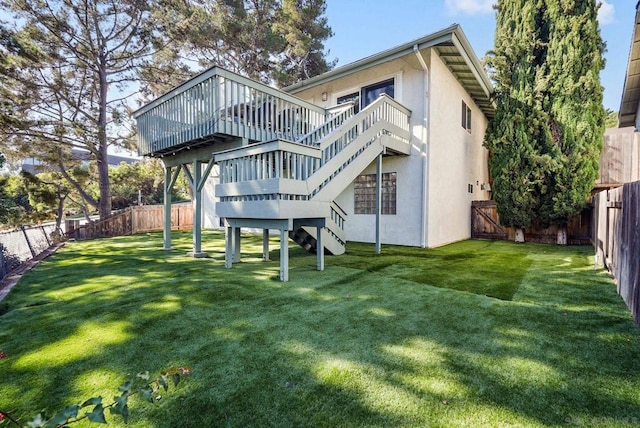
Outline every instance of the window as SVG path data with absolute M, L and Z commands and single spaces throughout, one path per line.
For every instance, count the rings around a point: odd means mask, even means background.
M 394 98 L 394 79 L 390 79 L 385 81 L 381 82 L 362 88 L 362 108 L 363 108 L 375 101 L 382 93 L 386 94 L 393 98 Z
M 395 82 L 393 78 L 364 87 L 362 87 L 360 91 L 338 97 L 337 102 L 338 105 L 353 101 L 355 103 L 353 112 L 358 113 L 360 109 L 367 106 L 373 102 L 383 93 L 384 93 L 393 98 L 395 91 Z
M 354 103 L 354 113 L 358 113 L 360 108 L 360 95 L 359 91 L 354 93 L 342 96 L 337 98 L 337 105 L 342 104 L 353 101 Z
M 376 174 L 359 175 L 354 182 L 354 210 L 355 214 L 376 214 Z M 381 213 L 384 215 L 396 215 L 396 172 L 382 174 L 382 202 Z
M 471 110 L 469 106 L 463 101 L 462 102 L 462 108 L 461 123 L 462 127 L 468 131 L 470 134 L 471 130 Z

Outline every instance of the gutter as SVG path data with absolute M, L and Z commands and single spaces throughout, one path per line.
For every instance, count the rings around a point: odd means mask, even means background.
M 367 69 L 377 65 L 383 63 L 411 54 L 413 51 L 413 47 L 417 45 L 421 49 L 436 46 L 442 44 L 452 44 L 453 34 L 461 31 L 459 24 L 452 24 L 452 25 L 411 42 L 406 43 L 364 58 L 329 71 L 318 76 L 313 77 L 283 88 L 284 91 L 294 94 L 303 90 L 314 87 L 353 73 L 363 69 Z
M 419 49 L 418 44 L 414 44 L 413 50 L 423 70 L 423 80 L 424 96 L 422 134 L 421 156 L 423 157 L 422 174 L 422 207 L 421 230 L 421 247 L 426 249 L 428 242 L 428 223 L 429 203 L 428 199 L 429 193 L 428 185 L 429 171 L 429 143 L 430 129 L 429 125 L 430 107 L 430 84 L 429 69 Z

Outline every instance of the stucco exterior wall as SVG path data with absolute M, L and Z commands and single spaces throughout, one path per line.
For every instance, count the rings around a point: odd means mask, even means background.
M 397 215 L 383 215 L 381 219 L 381 239 L 383 244 L 435 247 L 470 237 L 470 209 L 472 200 L 490 198 L 490 194 L 480 188 L 488 181 L 487 152 L 482 146 L 487 120 L 470 96 L 434 51 L 426 49 L 421 52 L 429 69 L 428 100 L 424 73 L 417 57 L 413 54 L 338 78 L 324 84 L 297 92 L 296 96 L 326 108 L 337 104 L 338 97 L 359 91 L 362 87 L 395 78 L 395 99 L 411 110 L 412 147 L 410 156 L 384 156 L 383 161 L 383 172 L 397 172 Z M 345 183 L 346 188 L 335 200 L 348 215 L 345 227 L 347 241 L 375 242 L 375 215 L 354 215 L 354 183 Z M 203 191 L 203 227 L 218 228 L 220 221 L 215 212 L 214 186 L 216 173 L 215 168 Z M 461 126 L 461 104 L 463 100 L 472 110 L 471 134 Z M 363 174 L 376 174 L 375 162 L 366 168 Z M 473 185 L 473 191 L 468 193 L 468 185 Z M 424 123 L 429 123 L 429 130 L 425 128 Z M 425 100 L 429 105 L 425 111 Z M 429 117 L 425 119 L 427 110 Z
M 424 245 L 422 225 L 423 207 L 422 190 L 423 176 L 423 163 L 421 153 L 423 149 L 422 135 L 424 116 L 424 82 L 423 73 L 415 56 L 409 56 L 382 64 L 332 81 L 326 84 L 296 93 L 297 96 L 325 107 L 336 105 L 338 97 L 358 91 L 363 87 L 395 77 L 395 99 L 412 111 L 410 123 L 413 132 L 411 156 L 384 156 L 383 161 L 383 173 L 396 172 L 397 188 L 397 215 L 381 215 L 381 243 L 398 245 L 417 246 Z M 345 227 L 347 240 L 361 242 L 375 242 L 375 215 L 354 214 L 354 186 L 350 182 L 336 201 L 348 215 Z M 362 174 L 376 174 L 375 161 Z M 322 102 L 322 93 L 327 93 L 327 100 Z M 428 61 L 429 51 L 422 52 Z
M 429 167 L 428 180 L 429 192 L 428 235 L 428 246 L 432 247 L 470 238 L 470 208 L 472 200 L 490 199 L 490 194 L 481 188 L 488 180 L 488 153 L 482 145 L 487 125 L 487 120 L 471 97 L 438 56 L 436 52 L 431 56 L 430 127 Z M 471 108 L 471 133 L 462 127 L 462 100 Z M 473 186 L 473 192 L 468 191 L 469 185 Z
M 202 214 L 203 224 L 203 228 L 208 229 L 219 229 L 223 227 L 220 224 L 220 218 L 217 216 L 216 211 L 215 185 L 219 182 L 219 174 L 217 165 L 213 167 L 202 191 L 202 200 L 203 210 Z
M 362 87 L 394 77 L 396 78 L 396 99 L 412 111 L 411 122 L 413 132 L 411 156 L 405 157 L 384 157 L 383 172 L 397 172 L 397 215 L 382 215 L 381 228 L 381 241 L 388 244 L 434 247 L 469 238 L 471 200 L 490 198 L 490 193 L 481 189 L 488 181 L 487 152 L 482 146 L 487 120 L 471 97 L 435 52 L 429 49 L 421 52 L 429 69 L 429 140 L 427 174 L 427 204 L 423 198 L 423 186 L 425 175 L 426 136 L 424 132 L 426 91 L 423 70 L 414 54 L 296 93 L 299 97 L 326 107 L 336 104 L 338 97 L 357 91 Z M 354 215 L 354 189 L 351 183 L 336 201 L 348 214 L 345 230 L 349 241 L 373 242 L 375 238 L 375 215 Z M 461 104 L 463 100 L 472 110 L 471 134 L 461 126 Z M 376 173 L 373 163 L 362 173 L 367 174 Z M 468 193 L 468 185 L 473 185 L 473 191 Z M 326 93 L 326 101 L 322 102 L 323 93 Z M 426 225 L 421 221 L 426 215 Z

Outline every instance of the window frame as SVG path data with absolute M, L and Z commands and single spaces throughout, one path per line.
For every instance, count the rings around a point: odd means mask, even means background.
M 349 92 L 344 95 L 336 96 L 336 105 L 340 105 L 352 101 L 358 101 L 354 105 L 354 113 L 358 113 L 360 110 L 361 98 L 361 94 L 357 91 L 352 91 L 354 92 Z M 344 102 L 339 102 L 342 98 Z
M 376 215 L 376 173 L 372 174 L 360 174 L 354 181 L 354 215 Z M 397 215 L 397 182 L 398 184 L 397 172 L 393 171 L 382 173 L 382 198 L 381 215 Z
M 468 133 L 472 133 L 472 111 L 469 105 L 468 106 L 464 100 L 462 100 L 461 111 L 461 124 L 462 128 L 466 130 Z
M 401 70 L 395 73 L 379 76 L 374 79 L 371 79 L 363 82 L 357 86 L 351 86 L 343 90 L 332 94 L 333 105 L 338 105 L 338 98 L 342 98 L 357 93 L 359 94 L 358 104 L 356 111 L 362 110 L 362 89 L 368 87 L 393 79 L 394 83 L 394 99 L 400 103 L 402 103 L 403 71 Z

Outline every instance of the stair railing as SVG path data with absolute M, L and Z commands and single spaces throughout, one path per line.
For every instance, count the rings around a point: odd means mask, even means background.
M 305 135 L 295 142 L 303 145 L 316 146 L 324 137 L 332 132 L 353 116 L 355 111 L 355 101 L 350 101 L 350 102 L 331 107 L 327 109 L 327 119 L 325 123 L 319 126 L 309 133 Z
M 224 201 L 234 192 L 249 192 L 242 194 L 235 194 L 233 201 L 243 200 L 242 196 L 251 196 L 250 201 L 261 191 L 269 194 L 270 198 L 286 200 L 309 199 L 336 176 L 339 171 L 362 152 L 369 144 L 381 135 L 390 135 L 408 146 L 410 137 L 409 120 L 410 111 L 384 93 L 375 101 L 357 114 L 350 118 L 314 146 L 280 140 L 257 144 L 216 154 L 215 160 L 220 166 L 220 189 L 224 191 L 220 200 Z M 361 141 L 358 146 L 363 145 L 342 164 L 327 172 L 321 177 L 316 175 L 325 164 L 342 152 L 368 130 L 367 141 Z M 226 184 L 248 182 L 259 180 L 284 180 L 268 186 L 247 185 L 243 186 L 236 185 L 227 189 Z M 314 184 L 304 183 L 312 178 Z

